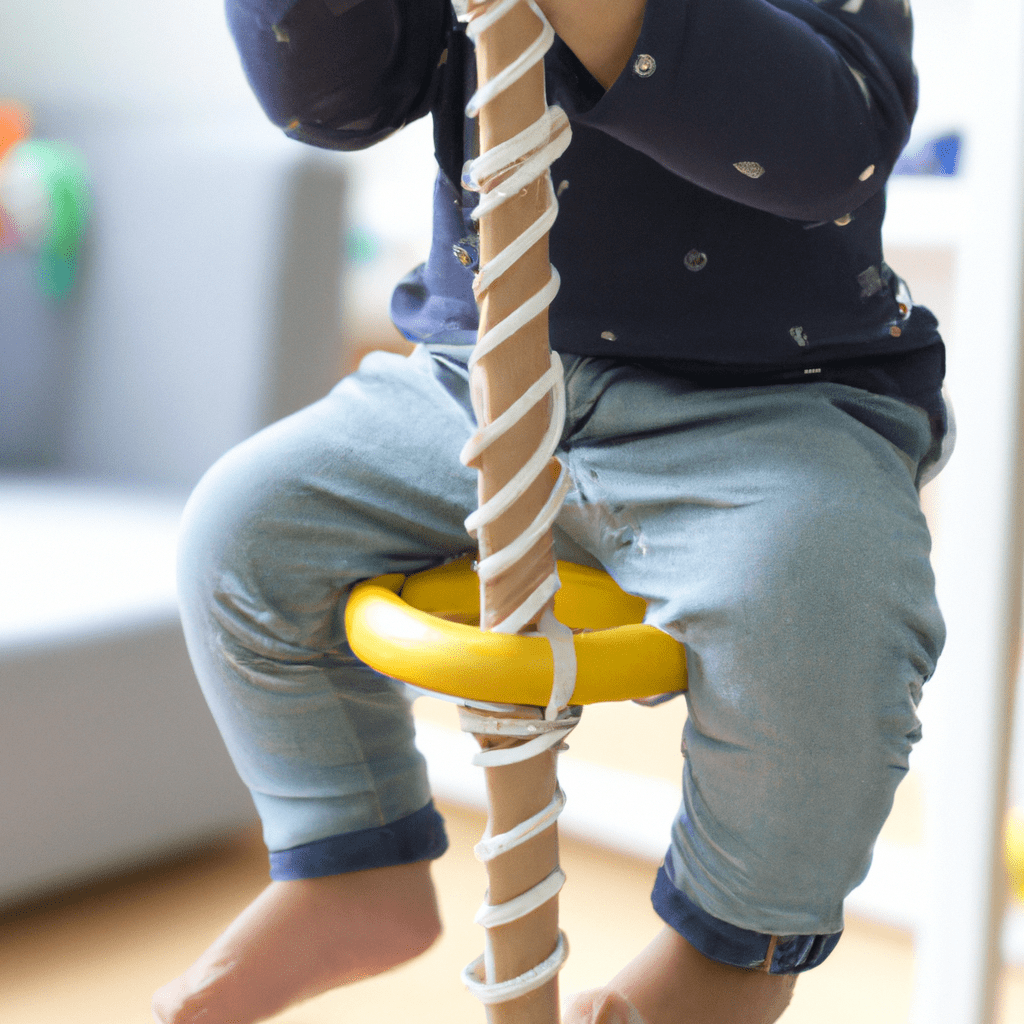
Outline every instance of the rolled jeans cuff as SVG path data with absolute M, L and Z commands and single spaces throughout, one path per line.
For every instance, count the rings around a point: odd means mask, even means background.
M 417 811 L 389 824 L 331 836 L 288 849 L 270 852 L 270 874 L 272 879 L 280 881 L 319 877 L 436 859 L 448 849 L 448 841 L 442 817 L 431 802 Z
M 662 866 L 658 873 L 652 895 L 653 908 L 663 920 L 704 956 L 717 962 L 746 969 L 764 970 L 771 950 L 771 960 L 766 972 L 773 974 L 797 974 L 818 966 L 828 957 L 839 941 L 843 931 L 829 934 L 775 936 L 745 929 L 717 919 L 702 909 L 675 886 Z

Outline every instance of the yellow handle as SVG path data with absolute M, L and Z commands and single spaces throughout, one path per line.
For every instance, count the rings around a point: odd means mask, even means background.
M 480 610 L 477 579 L 467 559 L 408 577 L 396 573 L 356 585 L 346 607 L 346 627 L 350 646 L 358 658 L 386 675 L 437 693 L 476 701 L 541 706 L 548 704 L 554 663 L 547 638 L 484 632 L 475 625 Z M 593 630 L 574 637 L 578 666 L 573 705 L 643 698 L 686 688 L 685 648 L 660 629 L 642 624 L 645 602 L 622 591 L 604 572 L 561 561 L 558 567 L 562 586 L 555 599 L 555 615 L 573 629 Z

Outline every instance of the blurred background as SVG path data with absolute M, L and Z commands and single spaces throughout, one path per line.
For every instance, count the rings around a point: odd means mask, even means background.
M 1 224 L 0 247 L 0 1024 L 147 1021 L 149 992 L 185 967 L 267 881 L 252 803 L 234 773 L 196 687 L 177 622 L 173 548 L 181 509 L 198 476 L 223 452 L 261 427 L 320 397 L 370 349 L 408 349 L 386 317 L 390 290 L 428 252 L 433 161 L 429 122 L 419 122 L 364 154 L 323 153 L 286 140 L 264 119 L 244 80 L 219 3 L 182 0 L 165 8 L 119 0 L 5 0 L 0 18 L 0 103 L 14 111 L 0 191 L 22 215 Z M 926 731 L 865 883 L 850 898 L 847 936 L 829 962 L 802 981 L 786 1021 L 921 1020 L 921 987 L 932 984 L 937 915 L 958 935 L 964 930 L 938 898 L 958 841 L 950 763 L 975 787 L 958 802 L 994 808 L 972 834 L 1024 801 L 1024 732 L 1001 680 L 986 682 L 951 655 L 953 667 L 921 709 Z M 565 925 L 575 950 L 563 975 L 566 991 L 601 983 L 659 929 L 647 897 L 678 797 L 683 701 L 656 708 L 589 708 L 564 759 Z M 913 137 L 889 190 L 886 259 L 942 322 L 955 378 L 972 296 L 962 273 L 984 180 L 967 168 L 980 117 L 968 44 L 985 1 L 914 0 L 923 101 Z M 451 829 L 454 848 L 436 868 L 449 932 L 423 962 L 281 1015 L 296 1024 L 404 1013 L 415 998 L 420 1019 L 482 1020 L 457 978 L 483 939 L 471 920 L 486 883 L 469 850 L 483 829 L 481 788 L 449 705 L 421 700 L 416 705 L 420 740 Z M 993 501 L 960 513 L 970 481 L 952 469 L 924 491 L 950 625 L 980 642 L 956 602 L 964 590 L 999 590 L 985 623 L 1017 654 L 1008 589 L 983 573 L 965 576 L 958 560 L 964 514 L 977 523 L 994 508 L 995 537 L 1012 516 L 1011 459 L 978 468 L 968 449 L 963 461 L 999 483 Z M 986 970 L 1001 1000 L 986 1021 L 1024 1021 L 1024 903 L 1007 897 L 1002 846 L 998 869 L 974 872 L 998 905 L 997 957 Z M 992 718 L 1017 737 L 1010 760 L 975 756 L 999 743 L 956 744 L 951 726 L 965 674 L 977 692 L 989 686 Z M 981 400 L 1012 420 L 1019 331 Z M 69 209 L 60 238 L 38 193 L 23 184 L 35 173 Z M 73 273 L 54 280 L 44 259 L 72 250 Z M 1012 267 L 1019 293 L 1019 242 L 992 260 Z M 610 792 L 624 811 L 612 830 L 601 812 Z M 1011 543 L 990 556 L 1000 566 L 1016 557 Z M 985 851 L 960 858 L 971 872 Z M 638 766 L 636 749 L 657 751 Z

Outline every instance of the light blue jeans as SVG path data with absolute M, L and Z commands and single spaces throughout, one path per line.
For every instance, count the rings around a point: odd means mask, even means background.
M 920 729 L 916 708 L 944 641 L 916 481 L 937 448 L 924 411 L 900 401 L 828 382 L 710 390 L 620 362 L 565 356 L 568 414 L 560 453 L 575 484 L 557 523 L 560 556 L 602 566 L 627 590 L 648 601 L 648 620 L 687 645 L 689 715 L 683 738 L 683 800 L 653 897 L 659 913 L 708 956 L 746 967 L 764 961 L 771 936 L 778 938 L 771 971 L 794 972 L 820 963 L 839 939 L 844 897 L 862 880 Z M 473 550 L 462 521 L 477 503 L 475 473 L 462 467 L 457 454 L 473 429 L 465 367 L 469 347 L 421 348 L 409 358 L 376 353 L 321 401 L 257 434 L 221 459 L 201 481 L 187 508 L 179 563 L 183 622 L 198 678 L 239 772 L 253 793 L 278 877 L 324 874 L 437 856 L 444 848 L 443 831 L 432 805 L 404 688 L 360 664 L 347 648 L 343 627 L 345 598 L 354 582 L 385 572 L 414 572 Z

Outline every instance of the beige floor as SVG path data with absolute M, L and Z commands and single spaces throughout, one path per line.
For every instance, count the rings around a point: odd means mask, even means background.
M 191 858 L 33 905 L 0 918 L 0 1024 L 146 1024 L 150 991 L 180 970 L 265 883 L 265 855 L 254 831 Z M 478 1024 L 485 1018 L 478 1004 L 461 988 L 458 971 L 480 951 L 481 934 L 471 921 L 484 889 L 483 868 L 472 858 L 471 847 L 482 831 L 483 820 L 476 814 L 445 807 L 453 849 L 437 864 L 436 875 L 448 932 L 425 958 L 386 976 L 321 997 L 274 1018 L 282 1024 L 333 1024 L 414 1019 L 419 1024 Z M 562 861 L 570 880 L 562 896 L 563 920 L 573 951 L 562 976 L 563 992 L 599 984 L 660 928 L 647 899 L 654 865 L 563 841 Z M 785 1024 L 904 1024 L 908 1016 L 913 950 L 909 936 L 853 920 L 841 944 L 826 964 L 802 978 Z M 1024 1021 L 1024 969 L 1008 973 L 1000 1024 Z

